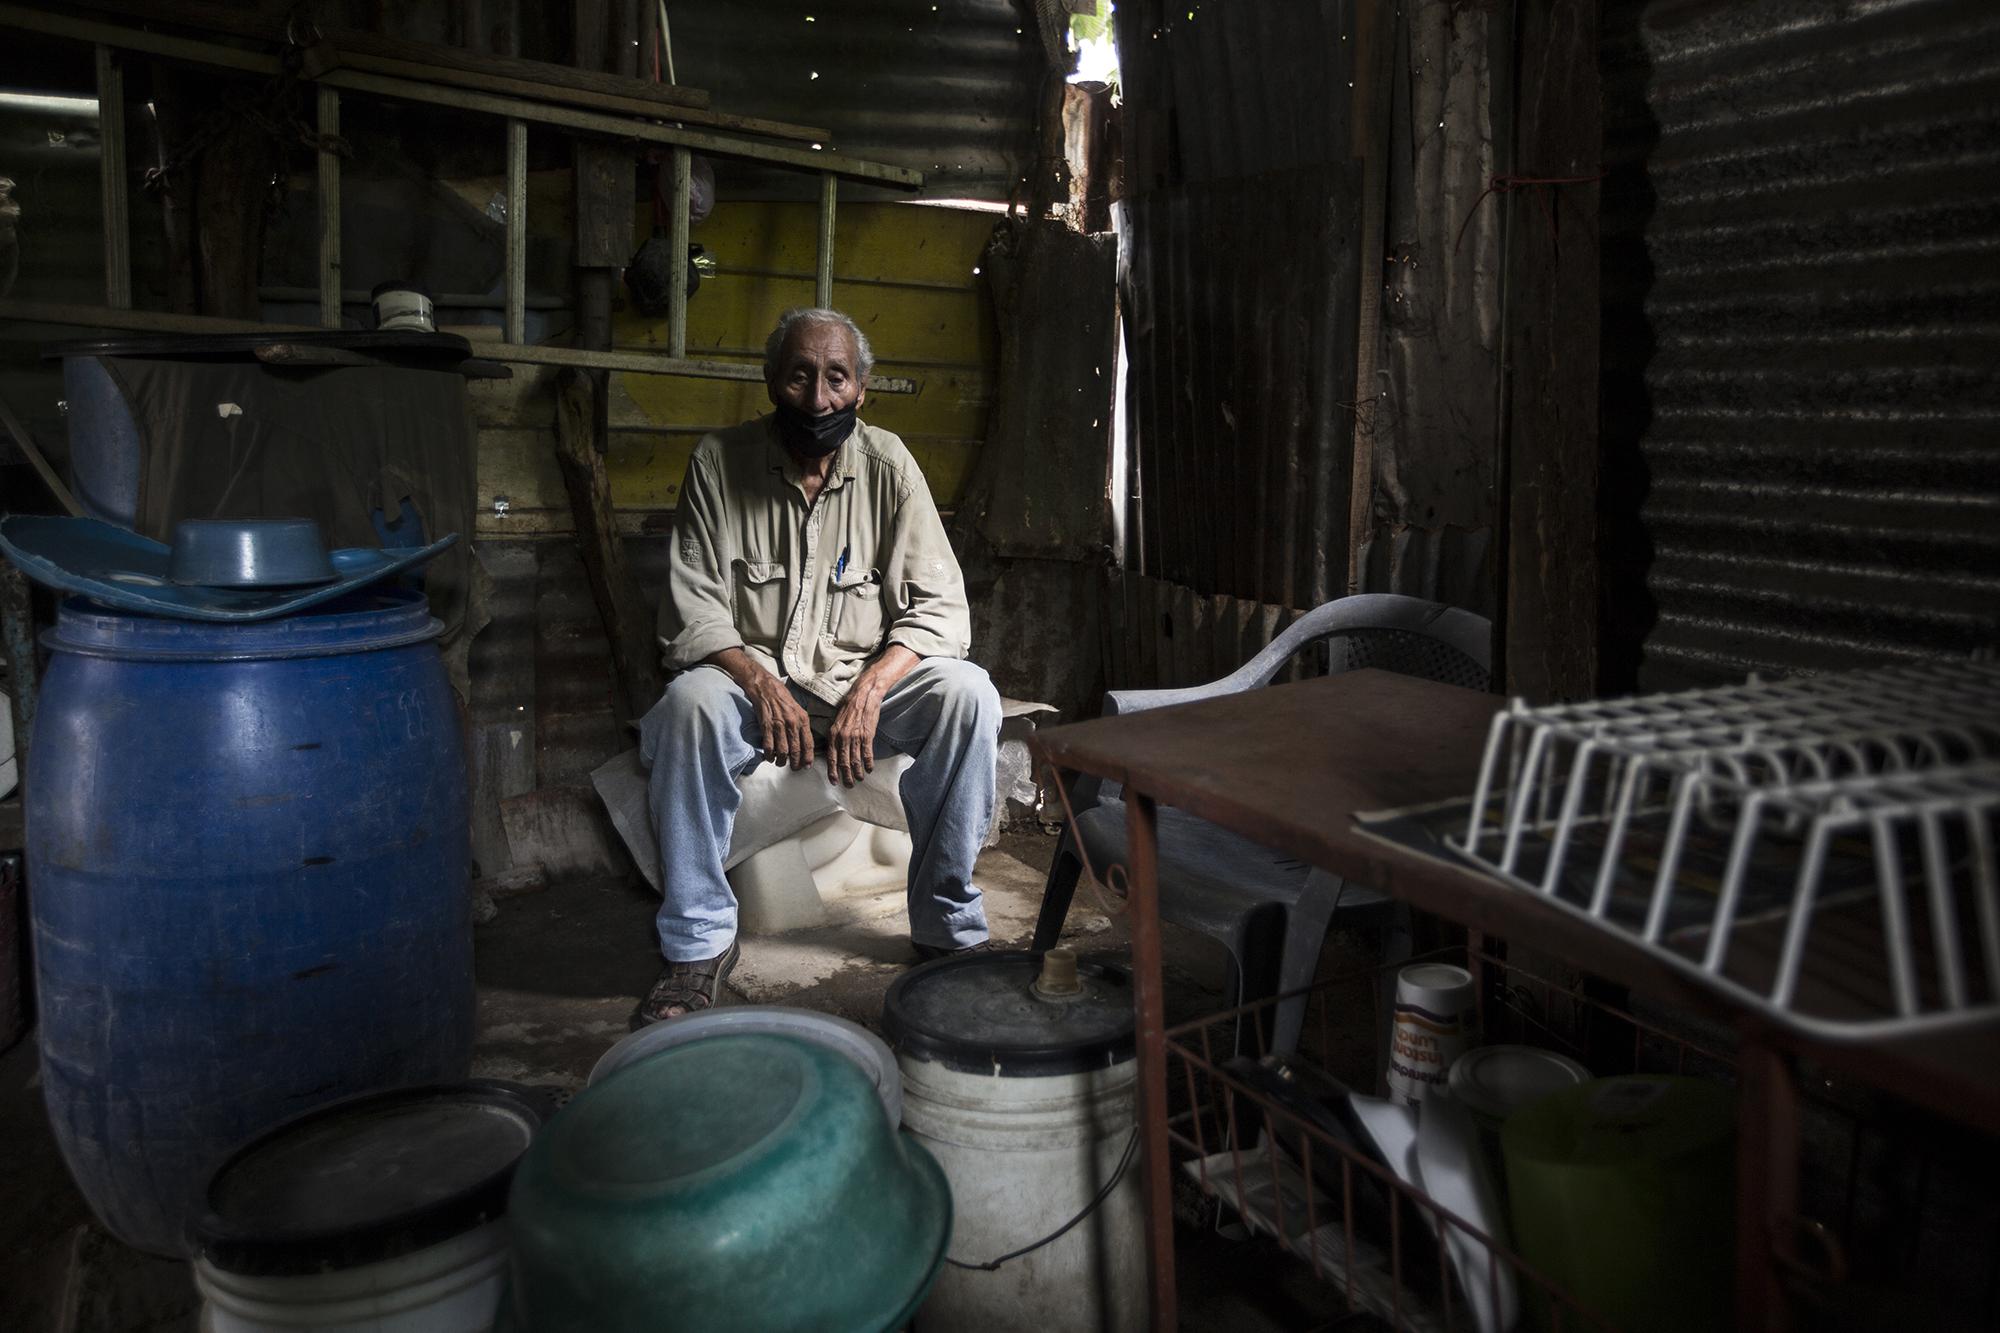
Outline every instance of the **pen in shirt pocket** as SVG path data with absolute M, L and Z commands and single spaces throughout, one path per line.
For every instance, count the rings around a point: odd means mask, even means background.
M 849 560 L 851 550 L 851 546 L 844 546 L 842 551 L 836 563 L 835 576 L 836 583 L 842 577 Z

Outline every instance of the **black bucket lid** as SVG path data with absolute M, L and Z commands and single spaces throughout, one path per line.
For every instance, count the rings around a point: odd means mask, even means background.
M 223 1271 L 251 1276 L 304 1274 L 351 1268 L 416 1252 L 503 1215 L 514 1166 L 544 1118 L 535 1104 L 501 1084 L 474 1082 L 373 1093 L 329 1104 L 279 1125 L 237 1150 L 209 1181 L 203 1214 L 192 1227 L 195 1245 L 209 1262 Z
M 890 1044 L 902 1053 L 959 1071 L 1011 1077 L 1030 1077 L 1093 1071 L 1131 1059 L 1135 1050 L 1132 996 L 1128 973 L 1115 963 L 1094 959 L 1078 960 L 1083 994 L 1065 1001 L 1039 999 L 1030 988 L 1040 971 L 1041 955 L 1027 952 L 989 952 L 942 959 L 908 971 L 893 983 L 885 996 L 883 1027 Z

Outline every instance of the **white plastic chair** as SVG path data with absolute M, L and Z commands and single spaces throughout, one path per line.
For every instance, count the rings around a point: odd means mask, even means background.
M 1158 811 L 1158 892 L 1162 919 L 1216 938 L 1230 951 L 1237 1005 L 1299 991 L 1311 984 L 1326 933 L 1335 920 L 1384 929 L 1393 922 L 1388 899 L 1379 892 L 1299 862 L 1198 818 L 1162 805 Z M 1123 714 L 1242 692 L 1269 684 L 1297 653 L 1319 642 L 1328 645 L 1327 673 L 1374 667 L 1480 690 L 1491 686 L 1490 622 L 1470 612 L 1398 594 L 1360 594 L 1329 602 L 1304 615 L 1237 671 L 1209 684 L 1182 688 L 1112 691 L 1104 696 L 1104 715 Z M 1079 837 L 1099 875 L 1125 863 L 1128 847 L 1123 792 L 1086 776 L 1070 788 L 1075 827 L 1066 827 L 1050 871 L 1032 948 L 1039 953 L 1055 947 L 1083 865 L 1075 840 Z M 1306 1004 L 1302 993 L 1277 1004 L 1268 1049 L 1284 1054 L 1295 1048 Z

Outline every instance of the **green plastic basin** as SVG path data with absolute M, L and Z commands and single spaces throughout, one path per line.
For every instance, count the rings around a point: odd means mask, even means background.
M 934 1158 L 889 1125 L 868 1078 L 837 1052 L 787 1035 L 739 1035 L 702 1040 L 640 1060 L 588 1089 L 549 1123 L 516 1168 L 508 1209 L 512 1240 L 510 1322 L 523 1331 L 695 1328 L 789 1330 L 889 1330 L 903 1325 L 926 1295 L 942 1265 L 951 1229 L 950 1189 Z

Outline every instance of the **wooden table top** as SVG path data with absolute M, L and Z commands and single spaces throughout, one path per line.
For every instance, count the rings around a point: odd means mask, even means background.
M 1502 698 L 1371 668 L 1146 712 L 1109 717 L 1038 731 L 1032 744 L 1041 756 L 1061 769 L 1102 777 L 1459 924 L 1548 952 L 1585 971 L 1757 1032 L 1761 1039 L 1977 1127 L 2000 1130 L 2000 1024 L 1984 1024 L 1951 1034 L 1857 1042 L 1829 1041 L 1778 1025 L 1615 933 L 1466 865 L 1424 855 L 1356 828 L 1353 816 L 1471 795 L 1491 719 Z

